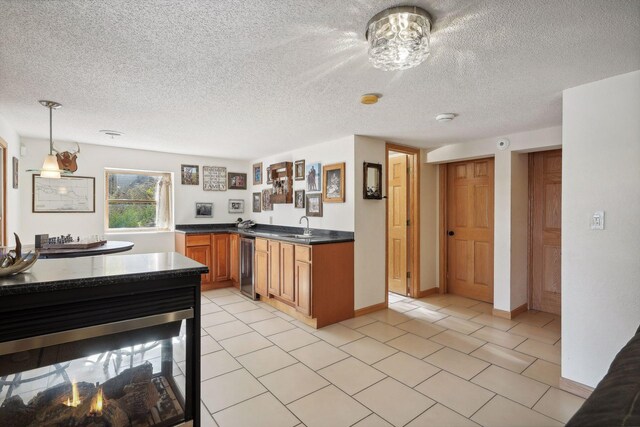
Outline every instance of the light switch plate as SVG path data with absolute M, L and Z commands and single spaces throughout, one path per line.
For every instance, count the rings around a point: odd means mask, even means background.
M 594 230 L 604 230 L 604 224 L 605 216 L 604 211 L 597 211 L 595 212 L 594 212 L 591 218 L 591 229 Z

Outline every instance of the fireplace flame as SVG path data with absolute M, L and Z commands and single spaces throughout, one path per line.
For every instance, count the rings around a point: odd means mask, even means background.
M 92 404 L 91 410 L 91 414 L 98 416 L 102 416 L 103 404 L 103 393 L 102 388 L 99 388 L 96 395 L 96 398 Z
M 66 405 L 72 407 L 77 407 L 81 402 L 79 395 L 78 388 L 76 382 L 74 381 L 76 380 L 72 381 L 72 394 L 71 398 L 67 398 L 67 400 Z

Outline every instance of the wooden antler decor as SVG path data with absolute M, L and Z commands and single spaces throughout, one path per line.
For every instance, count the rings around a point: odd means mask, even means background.
M 77 156 L 80 152 L 80 148 L 78 143 L 76 143 L 77 149 L 76 151 L 70 152 L 68 151 L 60 152 L 54 149 L 53 150 L 56 154 L 56 156 L 59 168 L 62 170 L 70 172 L 76 172 L 78 168 L 77 163 Z

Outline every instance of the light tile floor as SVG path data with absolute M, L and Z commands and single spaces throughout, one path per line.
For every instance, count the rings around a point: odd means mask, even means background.
M 389 309 L 352 319 L 316 331 L 263 303 L 248 301 L 232 288 L 203 292 L 202 301 L 202 426 L 291 426 L 421 426 L 426 425 L 459 426 L 553 426 L 565 424 L 585 400 L 558 389 L 560 373 L 560 317 L 530 310 L 511 321 L 491 316 L 491 305 L 452 295 L 436 296 L 416 300 L 391 294 Z

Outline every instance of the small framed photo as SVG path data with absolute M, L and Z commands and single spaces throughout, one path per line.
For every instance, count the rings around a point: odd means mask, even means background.
M 322 195 L 319 193 L 312 194 L 306 194 L 306 216 L 321 217 L 323 216 L 323 208 Z
M 252 194 L 252 198 L 253 212 L 261 212 L 261 200 L 262 200 L 261 196 L 261 192 L 255 192 Z
M 240 190 L 247 189 L 247 173 L 238 173 L 228 172 L 228 190 L 235 190 L 233 189 Z
M 196 218 L 212 218 L 213 216 L 213 203 L 210 203 L 196 202 Z
M 18 158 L 14 157 L 12 158 L 13 168 L 12 170 L 13 174 L 13 180 L 12 184 L 14 189 L 18 189 L 19 179 L 19 162 Z
M 244 213 L 244 200 L 238 199 L 229 199 L 228 204 L 228 213 Z
M 296 190 L 294 194 L 295 194 L 294 201 L 294 208 L 304 208 L 305 206 L 305 190 Z
M 272 194 L 272 190 L 270 189 L 265 189 L 263 190 L 262 191 L 262 210 L 265 211 L 272 211 L 273 209 L 273 205 L 271 199 Z
M 299 160 L 294 162 L 294 179 L 297 181 L 304 181 L 305 177 L 305 160 Z
M 364 162 L 363 165 L 363 199 L 371 199 L 382 200 L 382 165 L 374 163 Z
M 323 166 L 323 189 L 322 194 L 323 202 L 330 203 L 345 203 L 345 163 L 337 163 Z
M 305 166 L 306 191 L 309 192 L 321 191 L 321 176 L 322 178 L 321 163 L 313 163 Z
M 266 184 L 272 184 L 271 169 L 270 165 L 269 167 L 267 167 L 265 172 L 266 176 Z
M 199 165 L 186 165 L 182 164 L 181 167 L 181 185 L 199 185 Z
M 263 180 L 262 177 L 262 163 L 257 163 L 253 165 L 253 185 L 261 185 Z

